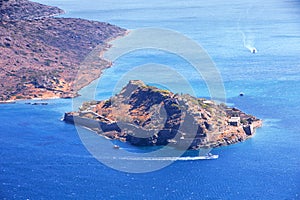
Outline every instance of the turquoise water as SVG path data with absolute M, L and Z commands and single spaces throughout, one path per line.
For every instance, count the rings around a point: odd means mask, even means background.
M 5 199 L 60 199 L 64 198 L 85 199 L 221 199 L 300 199 L 300 151 L 299 127 L 300 95 L 300 63 L 298 59 L 300 52 L 300 3 L 296 1 L 280 1 L 272 0 L 264 2 L 256 1 L 220 1 L 200 2 L 195 0 L 181 1 L 140 1 L 126 0 L 122 1 L 108 0 L 95 1 L 89 0 L 84 2 L 69 0 L 40 0 L 39 2 L 59 6 L 67 11 L 66 17 L 78 17 L 109 22 L 128 29 L 147 27 L 158 27 L 176 30 L 198 42 L 209 54 L 223 77 L 227 98 L 227 102 L 264 120 L 264 126 L 257 130 L 257 134 L 251 139 L 236 145 L 215 149 L 211 152 L 219 155 L 219 159 L 208 161 L 178 161 L 161 170 L 144 174 L 133 174 L 116 171 L 100 163 L 86 150 L 73 126 L 59 121 L 64 112 L 72 109 L 72 100 L 50 100 L 48 106 L 33 106 L 19 102 L 13 105 L 0 105 L 0 151 L 1 155 L 0 170 L 0 198 Z M 147 56 L 146 52 L 140 52 L 125 56 L 116 61 L 114 67 L 105 72 L 98 88 L 97 98 L 108 98 L 115 82 L 128 70 L 143 63 L 156 62 L 172 66 L 187 76 L 194 87 L 198 96 L 209 96 L 204 83 L 178 58 L 156 52 L 154 56 Z M 250 53 L 248 46 L 254 46 L 258 51 L 257 55 Z M 237 97 L 241 90 L 245 93 L 245 97 Z M 99 90 L 103 88 L 107 91 Z

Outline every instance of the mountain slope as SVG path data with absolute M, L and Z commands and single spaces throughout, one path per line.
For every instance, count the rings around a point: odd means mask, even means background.
M 74 97 L 79 89 L 87 85 L 93 80 L 99 77 L 102 70 L 111 66 L 111 63 L 100 58 L 100 53 L 109 47 L 106 43 L 109 40 L 125 34 L 125 30 L 116 26 L 105 23 L 80 19 L 51 17 L 62 12 L 59 8 L 47 6 L 24 0 L 10 0 L 8 1 L 1 1 L 0 42 L 0 101 L 20 99 L 59 97 Z M 83 76 L 81 83 L 74 87 L 74 81 L 77 76 Z M 77 74 L 80 67 L 83 73 Z M 92 59 L 86 58 L 90 54 Z

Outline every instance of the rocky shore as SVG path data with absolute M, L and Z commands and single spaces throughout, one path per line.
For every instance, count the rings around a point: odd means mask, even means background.
M 80 19 L 52 17 L 63 13 L 63 10 L 56 7 L 48 6 L 24 0 L 1 0 L 0 5 L 0 102 L 23 99 L 71 98 L 77 96 L 78 90 L 87 85 L 101 75 L 102 70 L 111 66 L 111 63 L 101 58 L 100 56 L 102 52 L 109 48 L 108 41 L 125 34 L 126 30 L 116 26 L 106 23 Z M 81 82 L 74 84 L 75 80 L 78 75 Z M 80 67 L 81 74 L 77 74 Z M 94 56 L 86 57 L 91 54 Z
M 236 108 L 231 108 L 223 104 L 218 104 L 212 101 L 201 98 L 196 98 L 186 94 L 185 95 L 173 94 L 172 92 L 146 85 L 140 81 L 130 81 L 123 89 L 120 93 L 104 101 L 85 102 L 77 112 L 66 113 L 63 119 L 67 122 L 89 128 L 106 137 L 123 141 L 127 141 L 133 145 L 143 146 L 164 145 L 170 144 L 179 148 L 187 146 L 189 149 L 208 148 L 223 146 L 241 142 L 249 138 L 255 133 L 255 129 L 262 125 L 262 121 L 254 116 L 245 113 Z

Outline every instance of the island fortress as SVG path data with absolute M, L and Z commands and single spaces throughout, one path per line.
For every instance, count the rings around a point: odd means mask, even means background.
M 251 115 L 245 113 L 236 108 L 231 108 L 223 104 L 218 104 L 210 100 L 193 97 L 187 94 L 181 95 L 173 93 L 169 91 L 146 85 L 141 81 L 136 80 L 130 82 L 122 89 L 120 93 L 104 101 L 97 101 L 85 102 L 77 112 L 73 112 L 65 113 L 64 121 L 88 128 L 110 139 L 116 139 L 129 142 L 133 145 L 143 146 L 164 145 L 171 144 L 179 148 L 188 142 L 190 149 L 207 148 L 217 147 L 232 144 L 246 140 L 254 134 L 256 129 L 262 125 L 262 121 Z

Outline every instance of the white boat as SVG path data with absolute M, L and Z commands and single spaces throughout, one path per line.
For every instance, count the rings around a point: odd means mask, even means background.
M 200 160 L 205 160 L 214 159 L 218 159 L 219 155 L 214 155 L 210 153 L 207 154 L 203 156 L 198 156 L 197 158 Z

